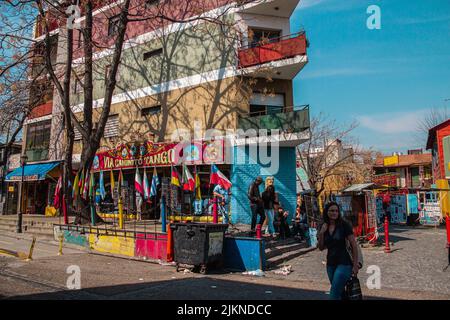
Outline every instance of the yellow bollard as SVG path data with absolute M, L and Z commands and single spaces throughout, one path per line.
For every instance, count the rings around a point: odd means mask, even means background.
M 124 228 L 123 217 L 123 208 L 122 199 L 120 196 L 118 201 L 119 213 L 119 228 L 122 229 Z
M 64 255 L 63 254 L 63 244 L 64 236 L 61 234 L 59 237 L 59 247 L 58 256 Z
M 32 242 L 30 249 L 29 254 L 26 260 L 27 261 L 31 261 L 32 259 L 32 255 L 34 248 L 36 240 L 36 239 L 34 236 Z

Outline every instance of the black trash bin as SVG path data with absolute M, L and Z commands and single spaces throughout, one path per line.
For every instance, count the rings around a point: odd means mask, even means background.
M 176 223 L 170 225 L 173 233 L 174 249 L 174 258 L 178 272 L 181 265 L 194 268 L 200 267 L 200 273 L 205 274 L 210 266 L 220 267 L 223 263 L 224 235 L 228 225 L 224 224 L 198 223 Z

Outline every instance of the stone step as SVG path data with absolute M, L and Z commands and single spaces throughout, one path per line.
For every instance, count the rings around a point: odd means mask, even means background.
M 279 246 L 289 245 L 295 243 L 299 243 L 297 242 L 299 241 L 294 238 L 289 238 L 282 240 L 283 239 L 271 240 L 265 240 L 265 248 L 267 249 L 275 247 L 281 247 Z
M 273 257 L 282 255 L 286 253 L 293 252 L 298 251 L 296 250 L 307 248 L 307 244 L 304 242 L 296 242 L 290 244 L 282 245 L 269 248 L 265 250 L 266 259 L 269 259 Z
M 37 239 L 54 240 L 54 237 L 53 232 L 51 233 L 43 231 L 29 230 L 23 230 L 23 234 L 25 234 L 31 236 L 35 236 Z M 0 226 L 0 234 L 12 235 L 16 235 L 16 228 L 5 228 L 4 226 Z
M 22 226 L 22 229 L 24 233 L 35 233 L 53 235 L 54 231 L 53 227 L 44 227 L 26 226 Z M 15 232 L 16 230 L 16 225 L 8 225 L 0 224 L 0 230 L 6 231 L 10 231 Z
M 53 223 L 29 221 L 22 221 L 22 225 L 24 226 L 37 227 L 42 227 L 53 228 Z M 11 225 L 15 225 L 17 224 L 17 220 L 0 220 L 0 225 L 11 226 Z
M 307 248 L 306 247 L 295 250 L 287 252 L 281 255 L 278 255 L 270 258 L 266 260 L 266 266 L 268 269 L 272 269 L 276 268 L 282 264 L 288 263 L 290 259 L 291 260 L 316 249 L 315 247 L 311 247 Z

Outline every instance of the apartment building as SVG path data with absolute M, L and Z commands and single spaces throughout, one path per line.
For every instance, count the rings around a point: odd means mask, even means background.
M 281 129 L 280 133 L 271 135 L 269 139 L 259 135 L 250 139 L 240 135 L 235 136 L 231 147 L 226 148 L 224 142 L 215 145 L 221 156 L 207 161 L 195 162 L 196 170 L 203 174 L 202 181 L 207 185 L 209 166 L 214 161 L 233 183 L 231 210 L 232 222 L 250 223 L 250 215 L 246 193 L 248 186 L 257 175 L 268 176 L 267 163 L 251 154 L 249 146 L 265 141 L 279 144 L 279 151 L 282 164 L 275 175 L 275 185 L 286 208 L 292 215 L 295 211 L 296 181 L 296 146 L 308 140 L 309 109 L 293 106 L 293 79 L 308 62 L 306 32 L 292 34 L 289 19 L 300 0 L 258 0 L 254 1 L 204 0 L 132 1 L 130 13 L 137 15 L 165 15 L 171 19 L 138 19 L 129 23 L 111 108 L 99 155 L 94 162 L 94 171 L 112 170 L 116 176 L 121 169 L 131 188 L 136 166 L 123 161 L 153 156 L 153 162 L 139 161 L 139 170 L 149 170 L 154 166 L 163 178 L 174 163 L 160 160 L 157 150 L 170 150 L 176 141 L 173 133 L 180 129 L 192 133 L 209 129 L 228 130 Z M 48 78 L 44 76 L 41 86 L 36 91 L 49 93 L 43 95 L 26 124 L 24 132 L 24 151 L 28 157 L 29 166 L 45 164 L 47 172 L 37 176 L 39 181 L 29 181 L 29 185 L 35 184 L 34 194 L 41 194 L 46 203 L 50 203 L 65 145 L 60 98 Z M 99 1 L 94 13 L 93 41 L 97 44 L 94 54 L 94 110 L 101 110 L 104 96 L 106 77 L 110 69 L 121 1 Z M 80 80 L 83 74 L 83 39 L 78 30 L 74 30 L 74 73 L 70 97 L 72 108 L 78 118 L 83 119 L 83 92 Z M 64 62 L 66 57 L 65 46 L 67 28 L 63 20 L 54 19 L 49 25 L 54 47 L 51 59 L 56 64 Z M 74 168 L 79 163 L 82 147 L 81 134 L 75 131 Z M 35 35 L 36 40 L 43 40 L 43 29 L 38 20 Z M 194 142 L 191 148 L 199 144 L 200 151 L 212 146 L 203 140 Z M 42 61 L 36 61 L 32 73 L 42 72 Z M 113 159 L 111 167 L 104 167 L 105 156 Z M 34 199 L 25 196 L 26 207 L 32 206 Z M 99 112 L 94 112 L 94 119 L 98 119 Z M 134 153 L 135 147 L 144 152 Z M 230 164 L 224 158 L 233 159 Z M 238 158 L 240 165 L 234 165 Z

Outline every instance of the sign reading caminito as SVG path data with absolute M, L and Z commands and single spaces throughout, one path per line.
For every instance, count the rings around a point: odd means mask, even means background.
M 122 144 L 113 149 L 97 154 L 93 162 L 93 171 L 102 171 L 142 167 L 181 165 L 183 163 L 195 165 L 218 163 L 224 163 L 224 145 L 223 140 L 216 140 L 214 141 L 204 141 L 188 143 L 154 143 L 149 141 L 144 143 L 139 144 L 135 143 L 130 145 Z

